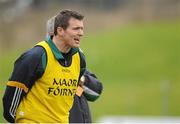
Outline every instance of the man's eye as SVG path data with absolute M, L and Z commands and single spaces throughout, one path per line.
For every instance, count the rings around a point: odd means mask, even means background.
M 79 29 L 83 30 L 83 27 L 75 27 L 77 28 L 73 28 L 73 30 L 81 30 Z
M 76 28 L 73 29 L 76 30 L 81 29 L 78 27 Z

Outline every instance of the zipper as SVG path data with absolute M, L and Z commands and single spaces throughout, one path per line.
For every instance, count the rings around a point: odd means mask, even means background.
M 67 61 L 65 59 L 65 66 L 67 66 Z

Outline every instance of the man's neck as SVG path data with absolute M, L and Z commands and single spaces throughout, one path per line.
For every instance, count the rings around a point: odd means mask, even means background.
M 60 51 L 63 53 L 68 53 L 70 51 L 71 47 L 67 46 L 65 43 L 65 41 L 62 41 L 59 37 L 57 38 L 58 37 L 53 37 L 52 42 L 53 40 L 53 42 L 59 50 Z

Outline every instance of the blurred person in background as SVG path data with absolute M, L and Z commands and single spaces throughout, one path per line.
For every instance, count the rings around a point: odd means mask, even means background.
M 70 114 L 69 122 L 72 123 L 92 123 L 91 115 L 88 104 L 87 100 L 90 101 L 94 101 L 98 98 L 101 93 L 103 88 L 102 87 L 102 83 L 97 79 L 96 75 L 85 69 L 84 74 L 82 72 L 78 87 L 77 91 L 75 96 L 74 103 L 71 109 Z M 51 18 L 47 21 L 47 38 L 48 40 L 53 39 L 54 34 L 54 30 L 55 16 Z M 86 64 L 87 63 L 82 63 L 82 71 Z M 79 48 L 81 51 L 83 58 L 84 56 L 84 55 L 81 49 Z
M 35 45 L 36 46 L 24 53 L 15 61 L 14 68 L 11 76 L 7 84 L 3 99 L 4 118 L 9 122 L 17 122 L 21 123 L 26 122 L 54 122 L 69 123 L 69 112 L 73 104 L 74 98 L 75 94 L 79 95 L 75 99 L 79 98 L 80 99 L 86 95 L 93 101 L 92 97 L 98 97 L 98 94 L 89 94 L 84 92 L 82 96 L 83 87 L 81 90 L 81 92 L 76 90 L 89 84 L 87 79 L 95 76 L 88 74 L 92 76 L 86 76 L 89 71 L 85 72 L 86 68 L 86 64 L 84 56 L 79 48 L 80 44 L 80 39 L 83 35 L 83 20 L 84 16 L 75 11 L 67 10 L 63 10 L 55 17 L 54 24 L 54 36 L 46 41 L 42 41 Z M 79 87 L 78 86 L 78 82 L 80 78 L 84 73 L 84 75 L 80 82 Z M 73 108 L 72 111 L 73 114 Z

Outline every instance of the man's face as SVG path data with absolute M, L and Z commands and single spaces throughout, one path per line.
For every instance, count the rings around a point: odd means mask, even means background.
M 81 21 L 77 19 L 73 18 L 70 18 L 69 22 L 69 26 L 64 30 L 63 28 L 63 35 L 61 35 L 62 37 L 62 39 L 67 46 L 72 47 L 80 47 L 80 40 L 84 33 L 83 30 L 84 28 L 82 19 Z

